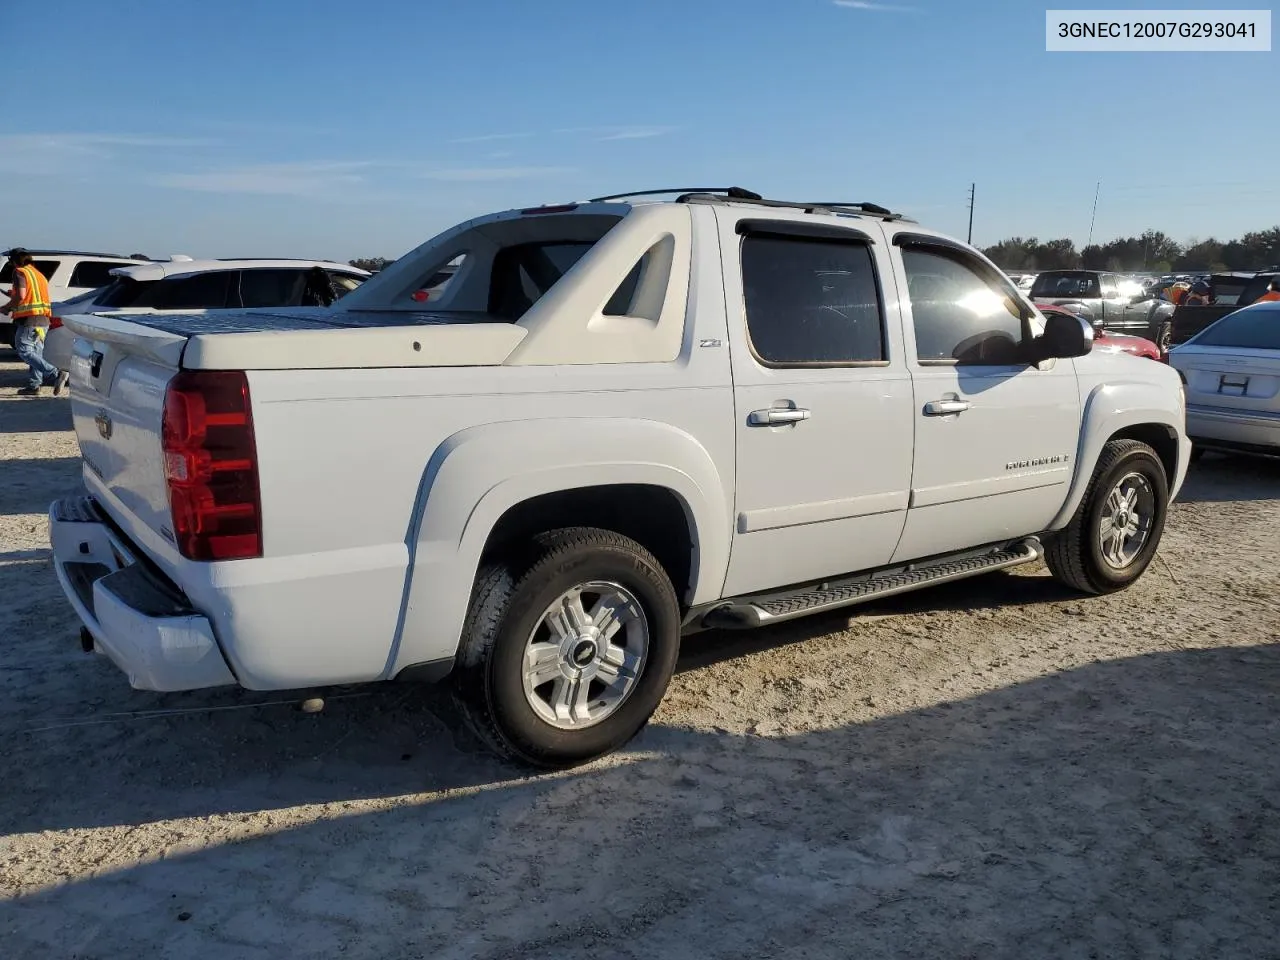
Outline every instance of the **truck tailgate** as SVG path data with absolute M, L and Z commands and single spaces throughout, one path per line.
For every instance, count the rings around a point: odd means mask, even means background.
M 161 443 L 161 426 L 166 385 L 177 371 L 186 337 L 114 318 L 70 316 L 63 321 L 77 335 L 71 359 L 71 404 L 74 428 L 87 472 L 111 495 L 103 504 L 127 533 L 133 524 L 141 524 L 173 541 Z M 93 478 L 86 477 L 91 489 L 95 486 Z

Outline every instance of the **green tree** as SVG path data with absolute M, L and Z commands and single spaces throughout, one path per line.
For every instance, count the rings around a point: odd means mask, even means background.
M 349 260 L 349 265 L 375 273 L 389 265 L 395 261 L 382 257 L 376 257 L 372 258 L 361 258 Z

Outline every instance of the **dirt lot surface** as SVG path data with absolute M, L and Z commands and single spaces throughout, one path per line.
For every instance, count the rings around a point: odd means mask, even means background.
M 1126 594 L 1085 600 L 1054 585 L 1037 566 L 763 632 L 707 635 L 688 641 L 670 696 L 645 733 L 624 753 L 573 773 L 533 778 L 486 757 L 455 725 L 439 693 L 408 685 L 332 691 L 322 714 L 302 714 L 291 696 L 230 690 L 181 695 L 135 693 L 106 659 L 85 655 L 48 560 L 45 504 L 80 487 L 67 400 L 15 398 L 17 367 L 0 366 L 0 956 L 8 958 L 544 958 L 1155 957 L 1280 957 L 1280 697 L 1280 465 L 1208 456 L 1195 468 L 1171 519 L 1159 562 Z

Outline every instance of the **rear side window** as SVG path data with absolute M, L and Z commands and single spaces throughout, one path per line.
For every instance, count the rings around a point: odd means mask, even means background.
M 217 309 L 226 307 L 231 278 L 239 271 L 215 271 L 184 276 L 169 277 L 152 283 L 133 303 L 133 307 L 149 307 L 166 310 L 201 309 Z
M 60 265 L 59 261 L 33 260 L 32 265 L 48 280 L 52 280 L 55 273 Z M 11 260 L 7 260 L 0 269 L 0 283 L 5 284 L 11 283 L 13 279 L 15 268 Z
M 1242 309 L 1227 315 L 1204 331 L 1200 336 L 1194 339 L 1195 345 L 1253 349 L 1280 350 L 1280 310 L 1259 307 L 1255 309 Z
M 246 269 L 239 272 L 239 297 L 238 302 L 233 289 L 231 304 L 250 308 L 281 307 L 299 304 L 305 279 L 305 271 L 291 268 L 264 268 L 260 269 Z
M 358 275 L 329 271 L 330 284 L 335 298 L 339 298 L 359 287 L 365 278 Z
M 755 354 L 768 365 L 831 365 L 885 361 L 881 301 L 869 244 L 806 237 L 748 236 L 743 239 L 741 251 L 744 300 L 748 335 Z
M 488 313 L 513 322 L 519 320 L 595 244 L 591 242 L 523 243 L 504 248 L 494 258 L 491 278 Z
M 107 285 L 113 279 L 109 271 L 126 265 L 114 262 L 85 260 L 76 263 L 67 286 L 78 287 L 99 288 Z

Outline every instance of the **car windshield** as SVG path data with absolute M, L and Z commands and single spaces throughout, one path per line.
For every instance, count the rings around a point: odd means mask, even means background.
M 1193 341 L 1198 345 L 1207 346 L 1270 350 L 1280 350 L 1280 310 L 1264 308 L 1244 309 L 1229 314 L 1208 328 Z
M 1062 273 L 1042 274 L 1038 276 L 1030 291 L 1030 296 L 1034 298 L 1099 297 L 1100 293 L 1099 283 L 1097 274 L 1082 272 L 1060 272 Z

